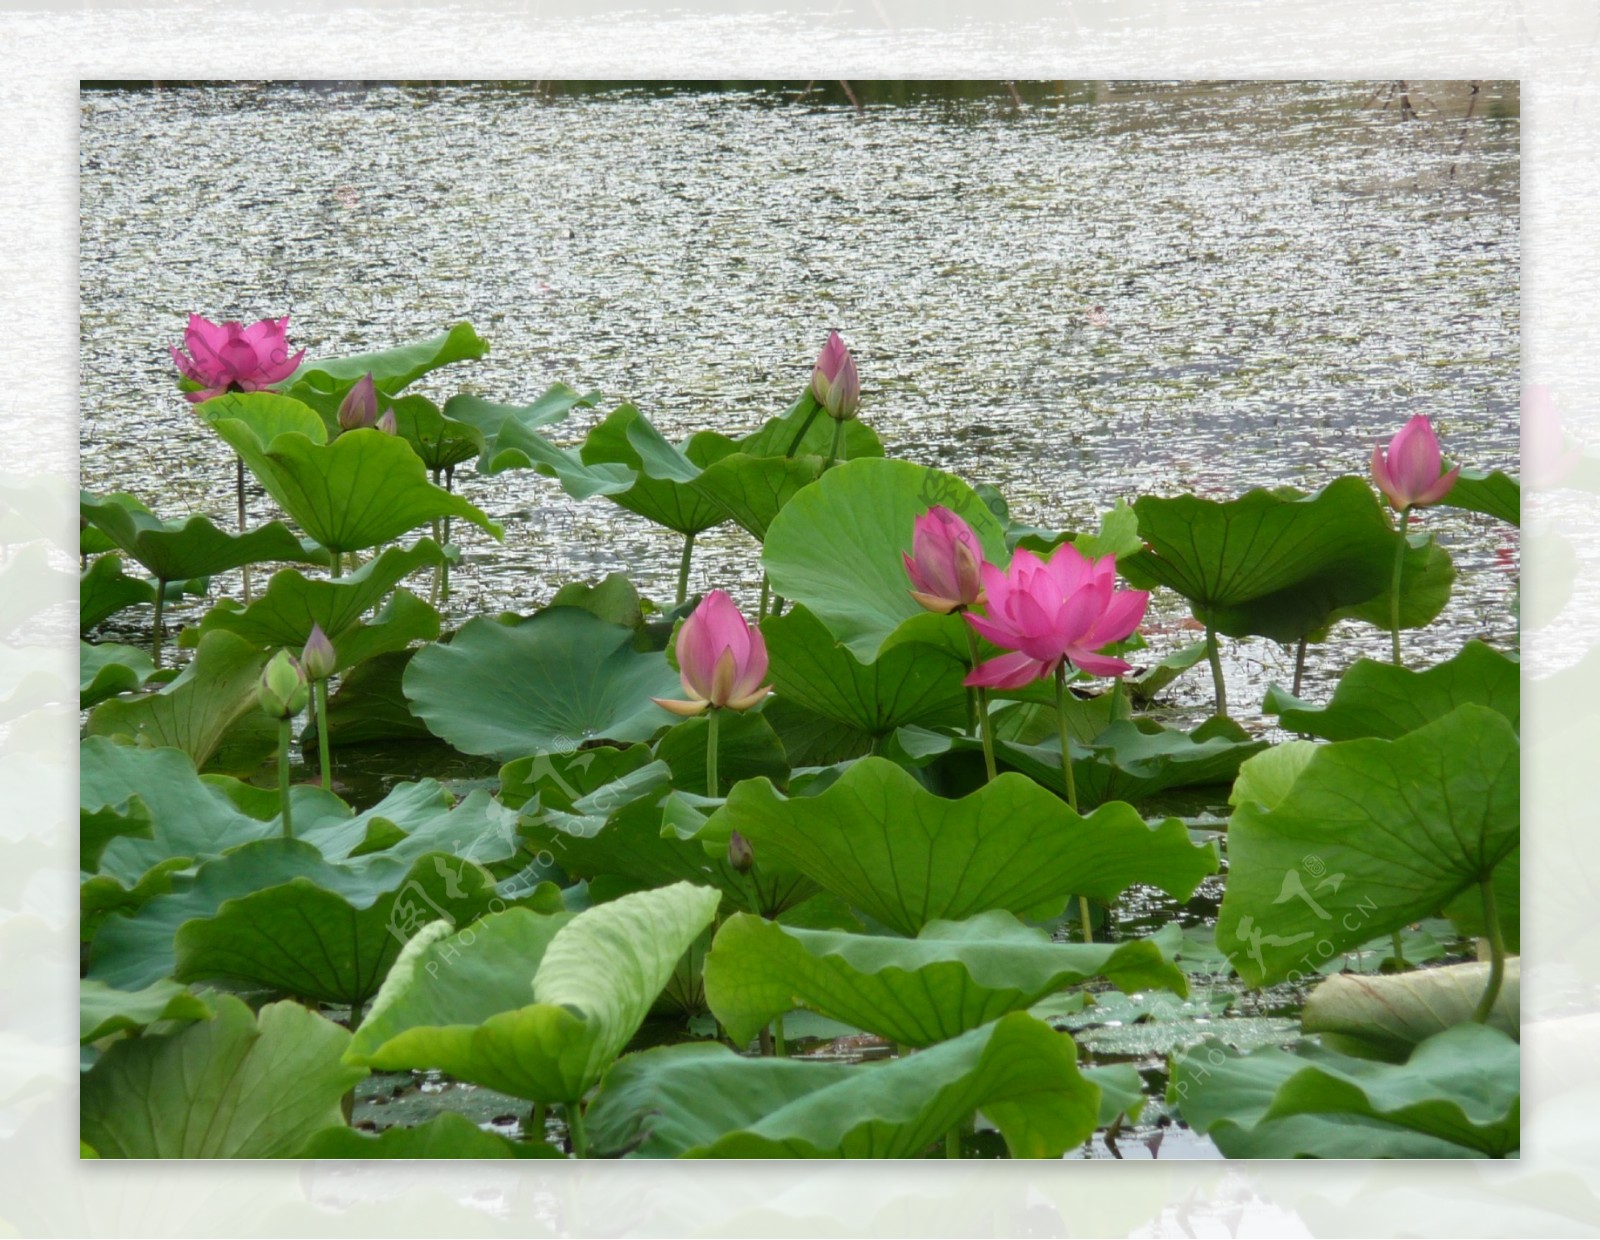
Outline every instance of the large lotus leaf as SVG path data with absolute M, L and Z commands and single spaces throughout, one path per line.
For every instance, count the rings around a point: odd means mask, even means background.
M 1400 627 L 1407 630 L 1425 628 L 1442 614 L 1450 599 L 1457 574 L 1451 555 L 1428 533 L 1408 534 L 1402 569 Z M 1329 614 L 1326 624 L 1308 635 L 1308 641 L 1326 641 L 1327 630 L 1340 620 L 1350 619 L 1390 631 L 1393 623 L 1392 546 L 1390 574 L 1382 591 L 1363 602 L 1337 608 Z
M 198 767 L 204 769 L 235 724 L 266 720 L 257 703 L 257 684 L 265 656 L 253 644 L 227 632 L 215 632 L 203 638 L 192 659 L 179 676 L 153 693 L 134 698 L 105 701 L 90 714 L 86 728 L 89 736 L 127 736 L 141 745 L 178 748 Z M 243 763 L 230 769 L 252 770 L 270 748 L 258 739 L 267 735 L 264 724 L 255 728 L 257 742 Z
M 404 674 L 416 650 L 408 649 L 378 655 L 355 667 L 341 678 L 338 689 L 330 696 L 328 704 L 328 724 L 331 745 L 352 746 L 379 741 L 404 740 L 435 741 L 434 736 L 425 723 L 414 714 L 403 690 Z M 307 729 L 314 734 L 314 725 Z
M 1357 1056 L 1403 1062 L 1417 1044 L 1446 1029 L 1472 1021 L 1488 980 L 1489 963 L 1473 962 L 1388 975 L 1337 974 L 1322 981 L 1310 995 L 1302 1011 L 1302 1029 L 1320 1035 L 1323 1045 Z M 1507 960 L 1503 985 L 1486 1023 L 1516 1040 L 1520 1036 L 1520 959 Z
M 999 1129 L 1013 1157 L 1057 1158 L 1095 1131 L 1101 1090 L 1077 1071 L 1074 1042 L 1020 1011 L 920 1053 L 879 1065 L 818 1064 L 789 1059 L 747 1059 L 718 1044 L 679 1045 L 628 1056 L 612 1069 L 589 1111 L 590 1144 L 597 1153 L 657 1157 L 784 1158 L 916 1158 L 979 1110 Z
M 737 524 L 758 540 L 763 540 L 773 519 L 798 491 L 814 482 L 821 474 L 824 461 L 818 457 L 753 456 L 744 452 L 734 452 L 720 458 L 698 473 L 692 484 L 695 490 L 710 499 Z
M 462 1079 L 535 1101 L 575 1103 L 589 1090 L 636 1032 L 685 951 L 716 914 L 718 893 L 684 883 L 627 895 L 579 914 L 550 933 L 552 918 L 530 920 L 530 915 L 511 909 L 450 936 L 435 926 L 408 945 L 349 1049 L 351 1060 L 379 1068 L 435 1067 Z
M 1342 477 L 1314 494 L 1256 489 L 1235 500 L 1221 503 L 1188 495 L 1173 498 L 1141 497 L 1134 505 L 1148 550 L 1123 562 L 1123 571 L 1137 586 L 1165 585 L 1189 600 L 1197 618 L 1229 636 L 1259 635 L 1291 643 L 1325 626 L 1334 610 L 1370 599 L 1384 589 L 1391 573 L 1396 536 L 1368 485 L 1357 477 Z
M 155 670 L 149 654 L 141 649 L 115 643 L 92 644 L 80 640 L 80 708 L 87 709 L 110 697 L 139 689 Z
M 700 533 L 729 519 L 723 506 L 689 484 L 702 468 L 736 450 L 734 441 L 708 430 L 695 434 L 681 450 L 666 442 L 636 407 L 624 404 L 591 429 L 580 450 L 584 466 L 617 465 L 636 472 L 635 482 L 627 490 L 608 494 L 611 501 L 653 522 L 687 535 Z
M 758 711 L 724 712 L 717 725 L 718 787 L 707 794 L 720 797 L 722 790 L 744 778 L 766 777 L 781 789 L 787 786 L 790 770 L 781 741 Z M 678 722 L 662 736 L 656 747 L 656 756 L 669 766 L 675 787 L 696 792 L 707 792 L 708 721 L 704 715 Z
M 153 605 L 155 598 L 155 585 L 141 578 L 125 575 L 121 556 L 103 555 L 95 560 L 79 577 L 79 615 L 80 633 L 89 631 L 117 612 L 134 605 Z
M 1268 689 L 1262 711 L 1278 715 L 1282 728 L 1335 741 L 1367 737 L 1396 738 L 1445 716 L 1460 705 L 1474 703 L 1502 713 L 1516 729 L 1520 726 L 1520 662 L 1474 639 L 1448 660 L 1422 671 L 1361 658 L 1344 673 L 1327 706 L 1317 707 L 1295 698 L 1274 684 Z
M 875 739 L 870 734 L 826 717 L 788 697 L 775 696 L 768 699 L 762 713 L 783 743 L 791 769 L 828 766 L 866 755 L 871 749 Z
M 214 1014 L 211 1004 L 175 981 L 163 978 L 144 989 L 132 992 L 115 989 L 97 979 L 87 978 L 80 982 L 80 1042 L 86 1044 L 123 1031 L 137 1032 L 158 1021 L 187 1021 L 208 1019 Z
M 845 918 L 809 924 L 814 928 L 859 928 L 860 923 L 841 901 L 821 898 L 817 884 L 770 852 L 755 856 L 750 869 L 742 874 L 729 864 L 730 831 L 725 822 L 710 817 L 724 802 L 675 791 L 662 800 L 660 818 L 662 836 L 669 840 L 694 841 L 711 865 L 705 879 L 724 893 L 726 903 L 731 908 L 769 918 L 787 916 L 808 901 L 822 901 Z
M 393 395 L 431 371 L 462 360 L 479 360 L 487 354 L 489 347 L 469 323 L 463 322 L 454 325 L 442 334 L 411 344 L 378 351 L 304 362 L 290 377 L 285 389 L 292 395 L 324 404 L 332 396 L 335 409 L 341 395 L 368 373 L 382 392 Z
M 1175 1063 L 1169 1095 L 1179 1099 L 1183 1117 L 1195 1131 L 1209 1135 L 1226 1156 L 1273 1156 L 1506 1157 L 1520 1147 L 1520 1058 L 1518 1045 L 1501 1032 L 1469 1022 L 1436 1035 L 1419 1045 L 1404 1064 L 1376 1062 L 1309 1047 L 1302 1056 L 1267 1048 L 1241 1056 L 1211 1044 Z M 1267 1126 L 1296 1116 L 1340 1120 L 1340 1124 L 1288 1128 L 1301 1148 L 1294 1148 Z M 1275 1156 L 1261 1136 L 1279 1136 Z M 1321 1137 L 1321 1149 L 1307 1137 Z
M 1151 827 L 1126 803 L 1105 804 L 1086 818 L 1074 813 L 1060 798 L 1023 776 L 1008 772 L 961 800 L 947 800 L 926 791 L 914 777 L 887 759 L 867 758 L 850 766 L 838 780 L 819 795 L 784 799 L 763 779 L 737 785 L 713 820 L 723 831 L 737 830 L 753 844 L 755 853 L 801 873 L 898 932 L 914 937 L 930 920 L 960 920 L 994 909 L 1045 916 L 1058 914 L 1073 894 L 1109 901 L 1135 883 L 1154 884 L 1182 901 L 1218 866 L 1214 846 L 1194 843 L 1176 818 Z
M 120 806 L 80 811 L 80 871 L 92 871 L 99 866 L 106 847 L 118 837 L 153 839 L 152 821 L 148 810 L 137 796 L 131 796 Z
M 674 718 L 649 699 L 681 697 L 679 680 L 662 653 L 633 650 L 633 631 L 606 623 L 582 608 L 551 608 L 515 625 L 479 617 L 462 626 L 450 643 L 426 646 L 411 660 L 402 683 L 413 710 L 435 734 L 463 752 L 494 755 L 506 761 L 539 750 L 560 752 L 592 739 L 642 740 Z
M 142 565 L 161 582 L 178 581 L 220 573 L 244 565 L 267 561 L 326 562 L 326 556 L 315 548 L 307 548 L 282 522 L 274 522 L 243 534 L 228 534 L 217 528 L 207 517 L 196 515 L 184 521 L 163 521 L 127 496 L 116 495 L 100 498 L 82 491 L 80 509 L 82 516 L 104 532 L 115 545 Z
M 1008 557 L 1000 524 L 970 487 L 950 474 L 902 460 L 866 458 L 836 466 L 795 496 L 776 517 L 768 531 L 762 559 L 775 592 L 803 604 L 862 661 L 872 661 L 898 625 L 924 611 L 911 596 L 901 552 L 910 552 L 916 517 L 940 504 L 966 519 L 980 540 L 987 560 L 1004 563 Z
M 1431 914 L 1490 875 L 1519 850 L 1519 747 L 1516 732 L 1502 714 L 1470 703 L 1396 740 L 1363 739 L 1318 746 L 1301 743 L 1259 755 L 1241 768 L 1228 832 L 1229 880 L 1218 920 L 1217 939 L 1240 974 L 1252 986 L 1314 971 L 1317 962 Z
M 643 605 L 636 589 L 623 573 L 609 573 L 593 586 L 585 581 L 569 582 L 557 590 L 550 603 L 552 607 L 567 606 L 581 608 L 608 622 L 637 631 L 645 625 Z
M 757 430 L 737 441 L 740 452 L 751 456 L 772 457 L 825 457 L 831 449 L 836 425 L 821 409 L 812 395 L 808 385 L 799 398 L 783 415 L 768 420 Z M 863 457 L 882 457 L 885 452 L 877 433 L 867 424 L 857 418 L 845 422 L 838 460 L 851 460 Z
M 1516 526 L 1520 525 L 1521 506 L 1519 481 L 1501 471 L 1486 471 L 1462 469 L 1456 482 L 1441 503 L 1446 506 L 1482 513 L 1498 518 Z
M 436 542 L 425 537 L 409 548 L 389 548 L 345 578 L 308 578 L 296 569 L 285 569 L 273 575 L 265 590 L 246 608 L 227 600 L 207 612 L 198 629 L 201 635 L 224 628 L 262 647 L 286 647 L 298 653 L 315 625 L 319 625 L 335 646 L 341 670 L 362 660 L 349 657 L 341 644 L 361 623 L 362 617 L 380 605 L 406 576 L 420 569 L 442 564 L 446 557 Z M 430 632 L 417 632 L 415 636 L 429 641 L 438 635 L 438 621 L 435 615 Z M 363 650 L 370 644 L 370 639 L 357 639 Z M 370 651 L 363 658 L 379 652 Z
M 350 1127 L 327 1128 L 313 1136 L 297 1156 L 309 1159 L 481 1159 L 564 1158 L 559 1150 L 545 1142 L 514 1140 L 480 1128 L 464 1115 L 448 1111 L 414 1127 L 394 1126 L 374 1136 Z
M 294 1156 L 316 1130 L 343 1123 L 339 1099 L 367 1073 L 341 1060 L 350 1037 L 347 1031 L 293 1002 L 271 1004 L 255 1014 L 237 997 L 218 996 L 216 1016 L 169 1036 L 122 1039 L 113 1045 L 84 1077 L 81 1089 L 80 1136 L 102 1157 L 177 1158 L 257 1158 Z
M 499 799 L 507 808 L 518 809 L 537 796 L 541 808 L 573 812 L 577 801 L 652 762 L 653 756 L 649 747 L 641 743 L 622 747 L 601 746 L 588 749 L 530 755 L 505 764 L 499 771 L 500 788 Z
M 819 619 L 799 603 L 781 616 L 770 616 L 760 623 L 770 659 L 769 678 L 777 693 L 834 722 L 874 736 L 884 736 L 905 724 L 960 725 L 966 721 L 967 692 L 962 683 L 968 669 L 964 660 L 942 647 L 919 642 L 895 644 L 872 663 L 864 663 L 846 646 L 836 641 Z
M 705 992 L 711 1008 L 736 1043 L 746 1042 L 773 1019 L 798 1006 L 911 1047 L 931 1046 L 1033 1004 L 1049 994 L 1092 977 L 1103 977 L 1121 989 L 1164 988 L 1186 993 L 1185 977 L 1154 941 L 1141 939 L 1117 944 L 1057 944 L 1042 931 L 1023 926 L 1007 912 L 989 912 L 962 922 L 933 921 L 914 940 L 789 928 L 741 912 L 723 923 L 705 965 Z
M 406 395 L 393 400 L 389 406 L 395 416 L 396 434 L 408 442 L 437 482 L 440 473 L 481 455 L 485 444 L 484 435 L 475 426 L 447 417 L 434 402 L 421 395 Z
M 443 416 L 448 421 L 472 428 L 480 438 L 482 446 L 478 466 L 480 472 L 492 474 L 511 467 L 526 468 L 538 463 L 538 455 L 530 456 L 527 447 L 531 440 L 535 454 L 540 454 L 548 444 L 537 432 L 538 428 L 564 420 L 572 409 L 592 407 L 598 402 L 599 392 L 580 394 L 568 385 L 558 382 L 550 386 L 538 399 L 527 405 L 509 405 L 489 401 L 475 395 L 463 393 L 452 396 L 444 405 Z

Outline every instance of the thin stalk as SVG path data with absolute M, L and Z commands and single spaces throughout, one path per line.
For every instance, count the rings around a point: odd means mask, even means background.
M 1401 665 L 1400 624 L 1400 610 L 1404 555 L 1407 547 L 1406 532 L 1410 509 L 1409 505 L 1400 512 L 1391 590 L 1391 615 L 1392 661 L 1395 666 Z
M 292 737 L 292 719 L 283 717 L 279 723 L 278 766 L 278 780 L 280 799 L 282 830 L 283 839 L 294 839 L 291 814 L 289 753 Z
M 535 1103 L 532 1107 L 525 1125 L 525 1132 L 532 1139 L 541 1141 L 544 1137 L 547 1111 L 546 1103 Z
M 1207 657 L 1211 668 L 1214 688 L 1215 714 L 1222 717 L 1227 717 L 1226 687 L 1221 664 L 1219 646 L 1214 628 L 1208 625 L 1206 631 Z
M 774 593 L 772 597 L 772 604 L 771 615 L 777 616 L 782 614 L 785 604 L 785 599 L 780 595 Z
M 241 536 L 245 533 L 247 517 L 245 491 L 245 465 L 241 457 L 236 457 L 236 486 L 238 529 Z M 243 595 L 246 606 L 251 602 L 251 578 L 250 567 L 247 563 L 242 568 Z
M 343 573 L 343 557 L 341 552 L 336 550 L 332 550 L 331 555 L 332 559 L 331 564 L 331 578 L 336 579 L 342 578 Z
M 997 773 L 991 722 L 988 709 L 987 689 L 980 686 L 976 688 L 978 730 L 981 737 L 987 780 L 994 781 Z M 976 635 L 971 626 L 963 623 L 969 648 L 970 667 L 975 669 L 980 661 Z M 1067 777 L 1070 785 L 1070 772 Z
M 1062 763 L 1068 802 L 1074 812 L 1078 813 L 1078 803 L 1070 754 L 1069 732 L 1065 707 L 1066 665 L 1064 661 L 1057 666 L 1055 676 L 1055 698 Z M 1093 941 L 1088 898 L 1080 895 L 1079 900 L 1082 939 L 1086 944 Z
M 832 442 L 829 453 L 824 465 L 824 470 L 831 468 L 837 459 L 842 448 L 844 432 L 844 419 L 835 419 Z
M 321 784 L 324 790 L 331 791 L 331 767 L 330 744 L 327 719 L 328 682 L 325 677 L 314 682 L 313 689 L 317 726 Z
M 763 573 L 761 589 L 758 618 L 765 619 L 768 613 L 770 590 L 770 583 L 768 577 Z
M 676 604 L 681 605 L 686 601 L 688 590 L 688 583 L 695 537 L 692 533 L 685 536 L 677 583 Z
M 351 1005 L 347 1026 L 352 1032 L 359 1028 L 363 1017 L 365 1006 L 364 1002 L 358 1001 Z
M 430 593 L 430 605 L 438 606 L 441 581 L 441 567 L 437 563 L 433 569 Z M 434 542 L 441 545 L 441 531 L 439 517 L 434 517 L 431 522 L 431 534 Z M 436 471 L 434 481 L 437 486 L 438 476 Z
M 154 606 L 154 617 L 152 631 L 152 659 L 155 667 L 161 667 L 161 654 L 164 635 L 164 609 L 166 581 L 158 578 Z
M 1394 930 L 1391 937 L 1393 958 L 1401 968 L 1409 967 L 1404 955 L 1400 930 Z
M 1490 947 L 1490 974 L 1484 994 L 1473 1015 L 1473 1020 L 1478 1023 L 1486 1023 L 1498 998 L 1502 986 L 1505 970 L 1506 952 L 1492 880 L 1486 876 L 1480 880 L 1480 892 L 1484 914 L 1485 935 Z
M 1113 678 L 1113 685 L 1109 710 L 1109 718 L 1114 722 L 1125 720 L 1131 716 L 1125 699 L 1123 679 L 1119 676 Z
M 960 1128 L 956 1127 L 949 1130 L 945 1137 L 945 1159 L 958 1159 L 962 1157 L 960 1141 Z
M 707 754 L 706 758 L 707 796 L 714 798 L 718 795 L 718 734 L 719 712 L 715 706 L 707 710 Z
M 1308 643 L 1306 638 L 1301 638 L 1297 645 L 1293 682 L 1292 694 L 1297 697 L 1301 693 Z
M 782 1058 L 788 1057 L 784 1033 L 784 1016 L 780 1014 L 774 1018 L 772 1024 L 774 1053 L 775 1057 Z
M 586 1158 L 587 1145 L 581 1103 L 568 1103 L 563 1106 L 573 1156 L 578 1159 Z

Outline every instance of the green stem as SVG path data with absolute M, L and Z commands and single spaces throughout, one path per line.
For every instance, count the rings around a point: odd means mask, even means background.
M 364 1002 L 358 1001 L 351 1004 L 347 1027 L 353 1032 L 360 1027 L 363 1016 L 365 1006 Z
M 1211 668 L 1214 688 L 1215 713 L 1219 716 L 1227 717 L 1226 687 L 1220 657 L 1219 646 L 1214 628 L 1208 624 L 1206 630 L 1207 657 Z
M 706 761 L 707 795 L 714 798 L 718 795 L 718 734 L 719 710 L 713 706 L 707 710 L 707 750 Z
M 769 578 L 763 573 L 758 618 L 765 619 L 768 613 L 770 586 Z
M 1485 1023 L 1492 1012 L 1502 986 L 1505 970 L 1506 952 L 1492 880 L 1486 876 L 1480 880 L 1480 891 L 1484 914 L 1485 935 L 1490 946 L 1491 960 L 1489 979 L 1483 996 L 1473 1016 L 1473 1020 L 1478 1023 Z
M 238 528 L 241 537 L 245 532 L 247 519 L 245 489 L 245 464 L 242 457 L 236 457 L 236 485 Z M 243 599 L 247 606 L 252 600 L 250 565 L 246 564 L 242 568 Z
M 987 780 L 992 782 L 996 777 L 997 771 L 992 731 L 992 724 L 988 709 L 987 689 L 981 686 L 976 688 L 978 730 L 981 737 Z M 969 649 L 970 668 L 976 669 L 980 661 L 976 634 L 972 628 L 963 621 Z M 1068 778 L 1070 784 L 1071 777 L 1069 773 Z
M 1301 691 L 1308 645 L 1308 640 L 1302 636 L 1297 645 L 1294 673 L 1292 695 L 1298 697 Z
M 331 578 L 336 579 L 342 578 L 343 573 L 343 562 L 342 552 L 335 550 L 331 550 Z
M 573 1156 L 578 1159 L 586 1158 L 587 1145 L 581 1103 L 566 1103 L 564 1109 Z
M 152 634 L 152 658 L 154 666 L 158 668 L 161 666 L 161 656 L 164 633 L 164 605 L 167 582 L 158 578 L 154 603 L 154 616 Z
M 772 1023 L 774 1052 L 775 1057 L 780 1058 L 788 1057 L 784 1033 L 784 1016 L 780 1014 L 774 1018 Z
M 815 401 L 814 397 L 811 397 L 811 407 L 785 452 L 785 457 L 793 457 L 799 447 L 821 408 Z
M 331 792 L 331 767 L 330 744 L 327 719 L 327 706 L 328 684 L 326 677 L 316 681 L 313 686 L 318 736 L 319 759 L 322 788 Z
M 785 599 L 780 595 L 773 593 L 772 602 L 771 615 L 776 616 L 781 615 L 785 604 Z
M 1400 931 L 1398 929 L 1392 932 L 1392 948 L 1393 958 L 1399 967 L 1403 969 L 1409 966 L 1404 955 L 1402 940 Z
M 282 834 L 285 839 L 294 839 L 292 823 L 290 795 L 290 774 L 289 757 L 292 738 L 292 719 L 286 717 L 279 721 L 278 765 L 278 780 L 280 799 Z
M 531 1140 L 544 1141 L 547 1109 L 546 1103 L 535 1103 L 531 1109 L 525 1127 L 525 1133 Z
M 438 606 L 441 581 L 441 566 L 437 563 L 433 569 L 430 593 L 430 605 Z M 435 517 L 431 522 L 431 532 L 434 543 L 442 545 L 439 518 Z M 438 475 L 436 470 L 434 480 L 436 486 L 438 481 Z
M 1078 813 L 1078 803 L 1070 753 L 1069 733 L 1065 706 L 1066 662 L 1057 665 L 1055 676 L 1055 699 L 1062 763 L 1068 802 L 1074 813 Z M 1080 895 L 1079 903 L 1082 936 L 1085 943 L 1093 943 L 1088 898 Z
M 1401 665 L 1400 624 L 1400 613 L 1404 558 L 1407 546 L 1406 531 L 1410 508 L 1409 504 L 1399 513 L 1398 532 L 1391 588 L 1391 609 L 1392 661 L 1395 666 Z
M 1113 685 L 1111 699 L 1109 707 L 1109 717 L 1112 722 L 1124 721 L 1131 716 L 1125 701 L 1123 678 L 1118 676 L 1113 679 Z
M 682 552 L 677 583 L 676 604 L 681 606 L 686 601 L 688 590 L 688 582 L 695 537 L 692 533 L 686 535 Z
M 824 465 L 824 470 L 831 468 L 837 459 L 842 448 L 845 422 L 841 419 L 835 419 L 834 430 L 830 450 Z
M 962 1158 L 960 1139 L 960 1128 L 956 1127 L 949 1130 L 945 1137 L 945 1159 L 958 1159 Z

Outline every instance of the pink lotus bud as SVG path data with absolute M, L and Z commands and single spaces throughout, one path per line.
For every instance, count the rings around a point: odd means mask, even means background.
M 655 703 L 680 716 L 695 716 L 712 707 L 746 710 L 761 701 L 770 691 L 770 685 L 760 685 L 768 670 L 768 658 L 761 630 L 748 624 L 729 594 L 717 589 L 706 596 L 679 629 L 675 648 L 682 684 L 690 700 L 652 699 Z
M 395 435 L 398 431 L 397 419 L 392 407 L 383 413 L 376 421 L 376 429 L 388 435 Z
M 853 418 L 859 405 L 860 387 L 859 377 L 854 361 L 837 331 L 832 331 L 818 358 L 812 377 L 812 392 L 815 398 L 827 411 L 831 417 L 841 421 Z
M 739 873 L 747 873 L 753 868 L 755 861 L 753 849 L 746 838 L 736 830 L 731 832 L 728 847 L 728 862 L 731 868 Z
M 982 548 L 977 537 L 965 521 L 947 508 L 935 506 L 914 521 L 913 554 L 902 553 L 904 567 L 915 588 L 909 592 L 924 608 L 941 614 L 981 602 L 983 595 L 980 568 L 984 562 Z
M 230 391 L 256 391 L 281 382 L 293 374 L 304 355 L 304 349 L 290 357 L 286 337 L 288 318 L 262 320 L 247 328 L 232 320 L 218 325 L 191 313 L 184 338 L 185 351 L 174 347 L 169 351 L 184 378 L 200 385 L 200 390 L 185 393 L 189 402 L 198 403 Z
M 374 425 L 378 420 L 378 400 L 373 376 L 370 371 L 350 389 L 339 406 L 337 420 L 342 431 L 349 431 Z
M 1452 488 L 1459 473 L 1458 468 L 1442 474 L 1441 447 L 1426 415 L 1413 416 L 1391 441 L 1386 452 L 1381 445 L 1374 449 L 1370 472 L 1374 482 L 1397 510 L 1439 503 Z
M 337 658 L 334 646 L 318 624 L 314 623 L 313 628 L 300 657 L 300 663 L 308 679 L 312 681 L 324 680 L 332 675 L 337 665 Z

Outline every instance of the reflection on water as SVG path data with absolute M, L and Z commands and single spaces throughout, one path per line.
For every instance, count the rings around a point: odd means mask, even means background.
M 1411 83 L 1404 104 L 1388 85 L 1266 83 L 1172 84 L 1031 83 L 947 88 L 861 84 L 855 109 L 834 82 L 803 88 L 612 89 L 397 86 L 321 89 L 280 86 L 85 93 L 82 105 L 82 477 L 89 488 L 131 490 L 172 514 L 207 510 L 231 521 L 230 454 L 175 394 L 167 353 L 191 307 L 214 318 L 292 313 L 291 338 L 314 356 L 400 343 L 466 317 L 494 344 L 491 357 L 418 388 L 440 398 L 461 387 L 501 400 L 529 400 L 556 379 L 636 402 L 668 432 L 747 429 L 789 404 L 829 326 L 842 329 L 861 363 L 864 413 L 895 451 L 1001 487 L 1022 520 L 1082 525 L 1121 495 L 1186 490 L 1224 497 L 1261 483 L 1312 487 L 1364 467 L 1372 447 L 1415 411 L 1431 412 L 1448 449 L 1475 466 L 1515 468 L 1518 381 L 1518 102 L 1515 84 Z M 469 529 L 453 602 L 459 613 L 536 606 L 563 581 L 622 568 L 649 594 L 671 596 L 677 540 L 600 500 L 578 504 L 532 473 L 480 479 L 467 470 L 460 489 L 508 527 L 504 551 Z M 1484 517 L 1429 512 L 1463 572 L 1444 625 L 1406 639 L 1410 656 L 1444 657 L 1470 635 L 1514 642 L 1515 534 Z M 730 585 L 753 601 L 759 571 L 748 538 L 729 526 L 702 536 L 692 586 Z M 1292 661 L 1271 642 L 1234 644 L 1231 694 L 1247 709 Z M 1336 650 L 1309 663 L 1313 693 L 1361 650 L 1382 657 L 1383 635 L 1343 628 Z M 1170 596 L 1152 609 L 1152 644 L 1165 651 L 1189 639 Z M 1196 704 L 1210 695 L 1202 669 L 1173 692 Z M 599 414 L 582 411 L 565 434 L 575 439 Z

